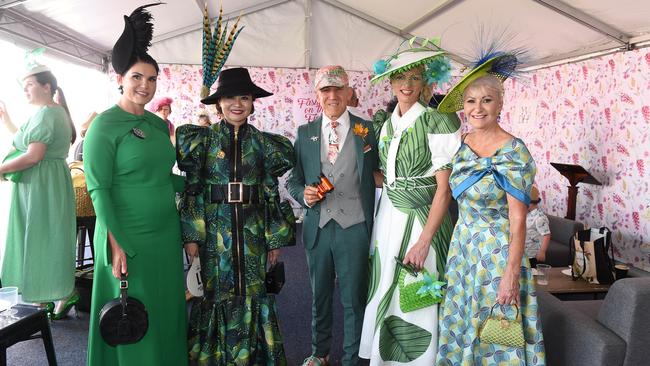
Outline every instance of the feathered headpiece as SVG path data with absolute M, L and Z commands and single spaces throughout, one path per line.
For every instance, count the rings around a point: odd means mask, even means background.
M 495 35 L 493 35 L 481 28 L 478 31 L 476 46 L 478 55 L 476 61 L 472 62 L 472 69 L 460 79 L 458 83 L 450 89 L 448 93 L 438 106 L 438 111 L 445 113 L 453 113 L 463 108 L 463 94 L 466 88 L 475 80 L 485 75 L 489 74 L 495 76 L 502 82 L 508 78 L 518 74 L 517 67 L 522 64 L 522 59 L 527 53 L 526 48 L 519 48 L 509 49 L 508 45 L 512 40 L 512 36 L 505 30 Z
M 373 64 L 373 68 L 376 75 L 371 79 L 374 82 L 378 81 L 396 74 L 404 72 L 416 67 L 424 66 L 425 70 L 424 74 L 427 85 L 436 83 L 440 85 L 450 80 L 451 65 L 449 59 L 443 55 L 447 53 L 440 47 L 440 39 L 422 39 L 420 46 L 414 48 L 414 43 L 420 37 L 413 37 L 408 41 L 409 49 L 401 50 L 406 41 L 401 43 L 395 54 L 391 55 L 386 59 L 380 59 Z
M 208 97 L 211 87 L 217 79 L 222 68 L 233 47 L 235 41 L 244 27 L 237 29 L 241 16 L 237 19 L 229 34 L 227 33 L 228 23 L 226 23 L 222 30 L 222 22 L 223 10 L 221 6 L 216 27 L 212 31 L 212 23 L 208 13 L 207 3 L 204 10 L 202 49 L 203 83 L 200 96 L 203 98 Z
M 147 55 L 148 48 L 150 47 L 153 34 L 152 16 L 146 8 L 149 7 L 162 4 L 163 3 L 153 3 L 138 7 L 128 16 L 124 15 L 124 20 L 125 24 L 123 32 L 115 44 L 112 51 L 112 65 L 116 73 L 122 74 L 128 70 L 139 56 Z

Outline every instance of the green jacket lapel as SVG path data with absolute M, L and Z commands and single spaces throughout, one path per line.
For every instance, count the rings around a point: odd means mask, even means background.
M 350 129 L 353 135 L 355 143 L 355 148 L 357 160 L 357 168 L 359 176 L 360 181 L 362 181 L 364 162 L 364 151 L 363 153 L 364 143 L 362 137 L 354 133 L 354 128 L 357 123 L 361 124 L 363 127 L 363 121 L 359 119 L 354 115 L 350 114 Z
M 313 179 L 319 177 L 321 173 L 321 144 L 324 143 L 322 132 L 322 117 L 320 117 L 309 124 L 308 133 L 308 152 L 307 156 L 314 160 L 308 165 L 309 174 L 307 174 L 307 169 L 305 169 L 305 179 Z

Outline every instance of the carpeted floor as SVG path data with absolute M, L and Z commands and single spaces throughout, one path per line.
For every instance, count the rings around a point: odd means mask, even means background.
M 281 327 L 288 362 L 289 366 L 298 366 L 311 352 L 310 340 L 311 304 L 311 292 L 304 248 L 301 244 L 293 247 L 282 249 L 281 260 L 285 262 L 286 283 L 282 291 L 278 296 L 278 306 L 280 315 Z M 85 365 L 89 314 L 84 312 L 79 312 L 74 316 L 52 323 L 52 332 L 59 366 L 78 366 Z M 19 343 L 9 348 L 7 352 L 7 365 L 12 366 L 34 366 L 47 365 L 42 339 L 36 339 Z M 334 313 L 333 342 L 330 361 L 332 365 L 339 365 L 342 352 L 342 311 L 337 293 L 334 300 Z

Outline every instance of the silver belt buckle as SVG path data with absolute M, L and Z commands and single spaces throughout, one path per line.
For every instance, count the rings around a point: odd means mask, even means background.
M 228 185 L 228 193 L 227 202 L 230 203 L 243 203 L 243 183 L 241 182 L 229 182 Z M 233 186 L 237 187 L 238 185 L 239 198 L 235 200 L 232 197 L 233 190 Z

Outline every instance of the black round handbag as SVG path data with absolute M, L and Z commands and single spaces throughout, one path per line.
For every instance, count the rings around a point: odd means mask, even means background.
M 120 283 L 120 294 L 119 298 L 114 299 L 104 305 L 100 311 L 99 322 L 100 333 L 105 342 L 111 346 L 136 343 L 143 338 L 148 329 L 148 314 L 143 303 L 132 297 L 128 297 L 127 291 L 128 287 L 128 281 L 123 273 Z

